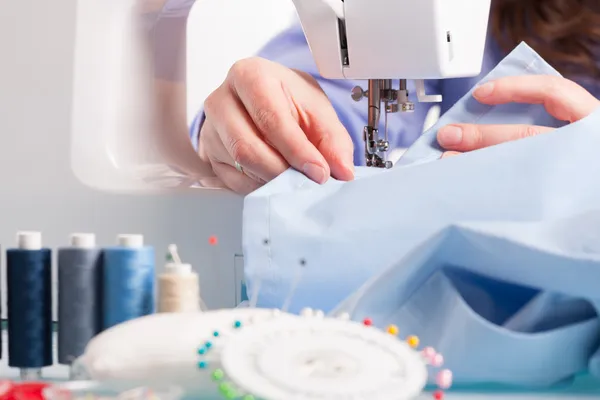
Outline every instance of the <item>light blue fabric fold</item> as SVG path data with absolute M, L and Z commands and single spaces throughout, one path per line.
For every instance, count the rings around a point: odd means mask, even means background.
M 547 113 L 542 105 L 519 104 L 515 103 L 493 106 L 483 104 L 474 99 L 472 94 L 476 87 L 474 87 L 447 112 L 443 114 L 437 123 L 420 137 L 403 155 L 401 159 L 396 163 L 396 167 L 425 163 L 439 159 L 442 152 L 436 138 L 437 130 L 443 126 L 452 123 L 467 123 L 490 124 L 504 123 L 517 124 L 533 124 L 551 127 L 565 126 L 564 122 L 557 120 Z M 544 61 L 541 57 L 528 46 L 523 43 L 516 48 L 487 75 L 479 84 L 503 77 L 529 75 L 550 75 L 561 76 L 558 72 Z
M 562 382 L 587 369 L 599 376 L 600 320 L 597 313 L 600 305 L 600 182 L 600 110 L 580 122 L 565 126 L 548 115 L 541 105 L 518 105 L 484 106 L 473 100 L 469 92 L 407 151 L 399 163 L 392 170 L 358 169 L 355 182 L 334 181 L 319 186 L 292 169 L 245 198 L 243 240 L 247 286 L 251 298 L 258 294 L 258 306 L 279 307 L 286 303 L 294 313 L 305 306 L 336 312 L 347 311 L 357 320 L 369 316 L 379 327 L 394 322 L 405 334 L 419 334 L 422 343 L 436 347 L 444 356 L 458 383 L 492 382 L 537 387 Z M 496 124 L 525 123 L 559 128 L 550 133 L 440 160 L 441 152 L 434 139 L 440 126 L 457 122 Z M 558 74 L 525 44 L 521 44 L 483 80 L 511 75 Z

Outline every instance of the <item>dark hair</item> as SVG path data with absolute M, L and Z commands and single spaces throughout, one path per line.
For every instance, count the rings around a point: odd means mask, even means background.
M 550 64 L 564 75 L 571 78 L 582 77 L 600 80 L 600 0 L 493 0 L 490 22 L 492 33 L 502 49 L 509 52 L 522 41 L 526 42 Z

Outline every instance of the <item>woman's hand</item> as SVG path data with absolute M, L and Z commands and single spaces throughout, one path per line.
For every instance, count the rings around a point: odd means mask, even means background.
M 571 123 L 587 117 L 600 106 L 600 101 L 576 83 L 567 79 L 553 76 L 537 75 L 539 76 L 520 76 L 503 78 L 483 84 L 474 91 L 473 95 L 479 102 L 490 105 L 495 105 L 509 103 L 543 104 L 548 113 L 557 119 Z M 456 124 L 445 126 L 438 131 L 437 138 L 440 146 L 447 150 L 441 157 L 450 156 L 495 145 L 505 142 L 549 132 L 552 128 L 541 126 L 519 125 L 494 125 Z
M 261 58 L 253 58 L 237 62 L 231 69 L 223 84 L 208 97 L 205 103 L 205 120 L 200 132 L 199 155 L 205 161 L 210 163 L 217 177 L 224 185 L 241 194 L 247 194 L 284 172 L 290 166 L 303 172 L 311 179 L 322 184 L 331 176 L 341 180 L 353 179 L 353 143 L 347 131 L 339 120 L 333 107 L 316 81 L 309 75 Z

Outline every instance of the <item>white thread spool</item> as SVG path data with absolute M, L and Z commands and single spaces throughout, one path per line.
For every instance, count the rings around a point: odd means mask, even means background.
M 158 281 L 159 296 L 158 305 L 158 312 L 196 312 L 200 311 L 201 298 L 200 297 L 199 278 L 198 274 L 193 271 L 191 264 L 181 263 L 176 248 L 173 244 L 169 250 L 175 262 L 170 262 L 165 265 L 165 272 L 159 276 Z

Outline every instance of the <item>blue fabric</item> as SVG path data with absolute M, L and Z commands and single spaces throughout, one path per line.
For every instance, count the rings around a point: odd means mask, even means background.
M 539 105 L 484 106 L 476 103 L 468 93 L 410 148 L 400 163 L 389 171 L 359 168 L 355 182 L 331 181 L 321 187 L 292 169 L 245 198 L 243 240 L 247 287 L 251 299 L 258 292 L 258 306 L 278 307 L 284 304 L 300 275 L 289 309 L 296 312 L 305 306 L 349 313 L 356 319 L 371 317 L 378 326 L 395 323 L 406 334 L 416 334 L 443 353 L 459 384 L 490 382 L 537 387 L 568 381 L 576 374 L 587 369 L 599 376 L 600 321 L 597 314 L 600 299 L 600 186 L 595 182 L 600 173 L 600 111 L 577 123 L 565 126 L 549 117 Z M 526 123 L 558 127 L 553 132 L 441 160 L 434 136 L 441 126 L 453 122 Z M 558 74 L 525 44 L 520 45 L 483 80 L 509 75 Z
M 270 41 L 257 55 L 279 63 L 290 68 L 301 70 L 310 74 L 315 78 L 329 98 L 341 121 L 349 133 L 354 143 L 354 161 L 357 166 L 364 165 L 364 145 L 362 133 L 367 116 L 367 108 L 366 101 L 354 102 L 350 96 L 352 88 L 358 85 L 366 89 L 367 81 L 351 80 L 327 80 L 320 76 L 300 25 L 296 23 Z M 439 104 L 442 114 L 446 112 L 478 82 L 494 68 L 506 55 L 497 45 L 492 36 L 488 35 L 480 77 L 425 81 L 427 93 L 443 95 L 443 101 Z M 390 114 L 388 118 L 388 136 L 392 148 L 408 148 L 422 134 L 425 117 L 434 103 L 418 103 L 414 113 L 400 113 Z M 190 128 L 191 143 L 197 148 L 199 132 L 204 117 L 201 109 Z M 582 79 L 577 81 L 596 96 L 600 98 L 600 85 L 589 79 Z M 412 101 L 416 101 L 413 81 L 408 81 Z

